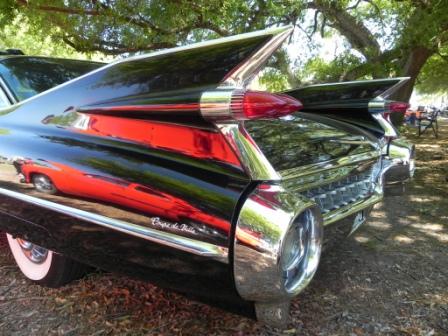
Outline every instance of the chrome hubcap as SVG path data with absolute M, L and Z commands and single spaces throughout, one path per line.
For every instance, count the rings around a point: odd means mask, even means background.
M 286 276 L 287 278 L 292 269 L 299 267 L 298 266 L 302 261 L 308 253 L 309 237 L 310 236 L 309 229 L 309 225 L 308 223 L 304 223 L 303 225 L 296 229 L 297 231 L 297 238 L 296 245 L 297 253 L 294 259 L 294 262 L 290 264 L 290 265 L 286 271 Z
M 305 223 L 303 227 L 302 225 L 299 230 L 299 243 L 298 241 L 299 246 L 299 250 L 298 263 L 300 263 L 304 257 L 307 252 L 307 241 L 309 234 L 308 223 Z
M 20 246 L 22 250 L 22 251 L 27 258 L 34 263 L 39 264 L 43 263 L 46 259 L 48 255 L 48 250 L 42 247 L 25 240 L 21 239 L 18 238 L 17 241 Z
M 299 287 L 308 282 L 313 275 L 317 266 L 316 259 L 315 257 L 317 252 L 317 262 L 320 255 L 320 235 L 314 216 L 311 212 L 306 212 L 300 217 L 300 222 L 295 229 L 295 250 L 297 251 L 294 257 L 294 261 L 290 263 L 288 268 L 282 270 L 285 281 L 285 287 L 287 291 L 291 293 L 301 290 Z
M 34 181 L 36 186 L 38 189 L 48 190 L 52 190 L 53 188 L 53 186 L 49 179 L 43 176 L 40 176 L 36 178 L 35 179 Z

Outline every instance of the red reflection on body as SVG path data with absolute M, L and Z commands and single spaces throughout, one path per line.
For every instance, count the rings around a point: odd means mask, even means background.
M 242 168 L 239 160 L 220 132 L 207 129 L 203 129 L 187 126 L 143 120 L 131 119 L 100 115 L 81 115 L 79 119 L 74 124 L 73 129 L 77 132 L 98 136 L 103 136 L 116 138 L 140 143 L 152 148 L 168 150 L 180 153 L 194 158 L 214 160 Z
M 98 175 L 85 173 L 79 170 L 63 164 L 51 162 L 46 162 L 47 165 L 37 164 L 30 160 L 21 163 L 21 171 L 25 178 L 25 183 L 31 183 L 33 174 L 42 174 L 49 177 L 58 191 L 66 194 L 79 196 L 98 200 L 128 208 L 134 209 L 153 217 L 161 217 L 180 224 L 184 224 L 188 225 L 189 221 L 203 224 L 211 228 L 217 229 L 228 235 L 230 228 L 230 222 L 212 215 L 208 214 L 182 199 L 151 187 L 135 183 L 131 183 L 121 179 Z
M 236 229 L 235 235 L 235 239 L 241 243 L 248 246 L 261 250 L 262 248 L 262 234 L 260 233 L 255 232 L 247 230 L 244 230 L 238 227 Z

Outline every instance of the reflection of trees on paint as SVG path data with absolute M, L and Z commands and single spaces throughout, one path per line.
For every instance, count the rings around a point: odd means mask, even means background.
M 226 197 L 223 190 L 219 191 L 213 185 L 203 182 L 200 188 L 198 183 L 189 183 L 184 179 L 169 176 L 169 174 L 158 174 L 151 170 L 145 170 L 143 164 L 140 169 L 135 169 L 124 165 L 114 160 L 100 159 L 91 157 L 82 159 L 78 162 L 95 169 L 104 173 L 119 177 L 129 181 L 137 182 L 143 185 L 151 186 L 157 189 L 169 191 L 171 195 L 187 198 L 198 208 L 203 208 L 205 204 L 212 204 L 216 211 L 224 216 L 232 212 L 234 204 L 232 198 Z
M 267 38 L 262 36 L 209 47 L 186 50 L 175 53 L 121 63 L 115 65 L 105 71 L 101 79 L 94 87 L 134 86 L 135 94 L 160 92 L 211 85 L 221 82 L 225 75 L 253 52 Z
M 56 116 L 49 116 L 44 119 L 43 123 L 48 124 L 52 124 L 60 126 L 71 126 L 78 118 L 78 113 L 74 112 L 70 112 L 68 113 L 63 114 Z
M 0 73 L 19 101 L 26 99 L 70 80 L 80 76 L 97 68 L 103 64 L 73 60 L 55 59 L 51 59 L 35 57 L 25 57 L 23 58 L 12 58 L 3 60 L 0 69 Z
M 301 118 L 296 115 L 287 118 L 287 120 L 280 119 L 265 121 L 267 120 L 246 121 L 245 124 L 249 134 L 253 137 L 262 151 L 274 167 L 278 170 L 284 170 L 294 168 L 303 165 L 317 163 L 345 156 L 366 152 L 372 150 L 371 144 L 366 143 L 362 143 L 361 138 L 352 136 L 345 132 L 324 124 Z

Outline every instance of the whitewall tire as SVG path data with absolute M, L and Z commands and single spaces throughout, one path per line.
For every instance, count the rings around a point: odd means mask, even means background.
M 86 266 L 66 257 L 19 238 L 14 238 L 11 234 L 6 234 L 9 246 L 13 256 L 18 266 L 24 275 L 29 279 L 41 285 L 49 287 L 59 287 L 66 284 L 71 281 L 81 277 L 86 272 Z

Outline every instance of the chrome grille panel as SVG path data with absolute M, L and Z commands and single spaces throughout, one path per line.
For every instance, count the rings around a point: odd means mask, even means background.
M 297 192 L 309 199 L 313 200 L 319 207 L 324 217 L 325 224 L 333 221 L 331 218 L 341 217 L 338 214 L 344 213 L 354 205 L 358 205 L 365 200 L 372 198 L 378 199 L 378 187 L 381 168 L 381 160 L 378 154 L 375 158 L 359 162 L 337 166 L 333 166 L 328 169 L 321 169 L 315 170 L 303 176 L 286 180 L 285 183 L 290 190 Z
M 374 165 L 366 171 L 356 174 L 351 175 L 334 182 L 314 188 L 310 189 L 303 193 L 307 198 L 313 199 L 320 208 L 323 214 L 333 211 L 346 206 L 359 200 L 364 199 L 372 195 L 374 191 L 375 185 L 372 174 L 374 170 Z

